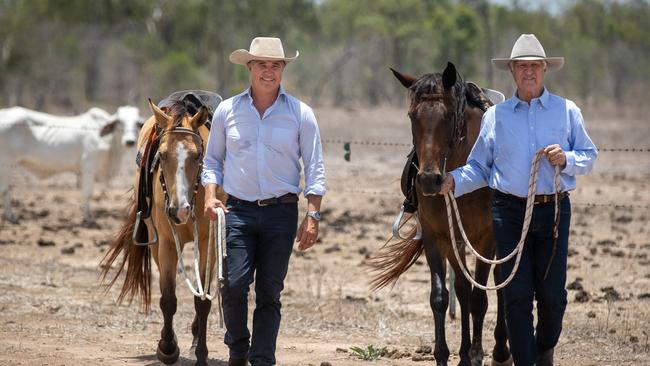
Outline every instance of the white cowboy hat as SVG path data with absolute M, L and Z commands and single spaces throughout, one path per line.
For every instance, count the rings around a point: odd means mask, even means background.
M 494 67 L 501 70 L 508 71 L 510 70 L 509 66 L 510 62 L 520 60 L 545 60 L 547 65 L 547 71 L 549 72 L 556 71 L 562 68 L 564 64 L 564 57 L 546 57 L 545 51 L 541 44 L 534 34 L 522 34 L 515 43 L 512 49 L 510 58 L 495 58 L 491 60 Z
M 265 37 L 257 37 L 252 40 L 250 47 L 250 50 L 240 49 L 236 50 L 230 54 L 229 60 L 233 63 L 242 65 L 246 65 L 250 60 L 261 60 L 282 61 L 288 63 L 294 60 L 299 56 L 299 52 L 297 50 L 294 57 L 285 57 L 281 40 L 279 38 Z

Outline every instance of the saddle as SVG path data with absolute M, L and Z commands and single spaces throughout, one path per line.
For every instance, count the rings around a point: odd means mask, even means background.
M 136 206 L 137 218 L 134 236 L 134 241 L 136 245 L 142 245 L 155 244 L 155 241 L 148 244 L 148 233 L 145 225 L 140 225 L 140 222 L 147 222 L 151 215 L 151 211 L 153 206 L 153 173 L 159 161 L 155 158 L 158 151 L 162 130 L 156 125 L 150 132 L 145 142 L 136 154 L 136 165 L 140 172 L 137 184 L 137 199 Z M 188 91 L 174 92 L 168 97 L 160 101 L 157 105 L 161 108 L 169 107 L 172 103 L 179 100 L 184 102 L 187 111 L 192 114 L 196 114 L 202 105 L 208 108 L 209 116 L 208 120 L 204 125 L 210 130 L 211 124 L 212 116 L 222 98 L 217 94 L 205 91 L 196 91 L 190 90 Z
M 405 199 L 403 203 L 404 212 L 413 213 L 417 210 L 418 206 L 417 196 L 415 188 L 415 181 L 419 163 L 416 151 L 414 146 L 407 156 L 407 161 L 402 173 L 401 180 L 401 189 Z M 505 99 L 501 93 L 488 89 L 482 89 L 476 84 L 468 81 L 465 89 L 466 99 L 469 104 L 480 109 L 484 112 L 491 106 L 495 104 L 487 95 L 491 95 L 496 103 L 502 102 Z

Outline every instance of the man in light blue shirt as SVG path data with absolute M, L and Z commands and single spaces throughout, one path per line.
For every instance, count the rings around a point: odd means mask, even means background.
M 574 102 L 550 93 L 544 85 L 544 73 L 559 70 L 563 65 L 564 59 L 560 57 L 546 57 L 543 47 L 533 34 L 522 34 L 515 43 L 510 58 L 492 59 L 495 68 L 511 72 L 517 87 L 515 95 L 504 102 L 492 107 L 484 114 L 480 133 L 466 164 L 447 175 L 440 192 L 444 194 L 452 190 L 456 197 L 488 185 L 494 191 L 492 205 L 493 225 L 499 259 L 514 251 L 521 235 L 532 159 L 541 148 L 544 157 L 540 161 L 533 214 L 519 268 L 511 283 L 503 289 L 509 342 L 515 366 L 553 366 L 553 353 L 561 332 L 563 315 L 567 304 L 566 281 L 568 241 L 571 210 L 568 192 L 576 188 L 576 175 L 590 173 L 597 155 L 597 149 L 585 130 L 582 114 Z M 560 167 L 561 191 L 560 216 L 557 242 L 553 238 L 554 221 L 555 165 Z M 514 266 L 514 259 L 503 264 L 501 271 L 502 280 L 508 277 Z M 538 324 L 533 328 L 533 299 L 537 300 Z
M 212 220 L 216 220 L 215 208 L 222 208 L 226 213 L 227 249 L 226 265 L 227 281 L 222 291 L 224 318 L 227 330 L 224 340 L 230 351 L 229 365 L 272 365 L 276 363 L 275 355 L 276 343 L 280 322 L 280 297 L 295 237 L 301 251 L 311 247 L 317 239 L 321 200 L 326 191 L 322 150 L 318 126 L 313 111 L 309 106 L 287 93 L 280 84 L 285 65 L 299 56 L 285 57 L 281 41 L 277 38 L 257 37 L 252 42 L 249 50 L 236 50 L 230 56 L 230 62 L 246 66 L 252 83 L 245 91 L 222 102 L 215 111 L 205 155 L 202 182 L 206 189 L 204 214 Z M 307 213 L 297 230 L 298 197 L 300 193 L 301 161 L 304 167 L 304 194 L 307 199 Z M 253 317 L 252 336 L 247 326 L 248 298 L 249 287 L 255 278 L 256 306 Z M 215 196 L 219 185 L 229 196 L 227 205 Z

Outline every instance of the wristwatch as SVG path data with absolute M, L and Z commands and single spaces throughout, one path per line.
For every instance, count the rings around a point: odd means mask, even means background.
M 312 218 L 317 221 L 320 221 L 321 219 L 321 215 L 319 211 L 309 211 L 305 214 L 308 216 Z

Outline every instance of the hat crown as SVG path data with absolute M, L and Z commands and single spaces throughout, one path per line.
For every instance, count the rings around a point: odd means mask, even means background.
M 522 34 L 517 40 L 513 46 L 510 59 L 514 59 L 524 57 L 534 57 L 547 58 L 543 47 L 539 41 L 534 34 Z
M 257 37 L 252 40 L 250 47 L 249 53 L 254 56 L 267 57 L 280 58 L 284 58 L 285 56 L 281 40 L 279 38 L 269 37 Z

